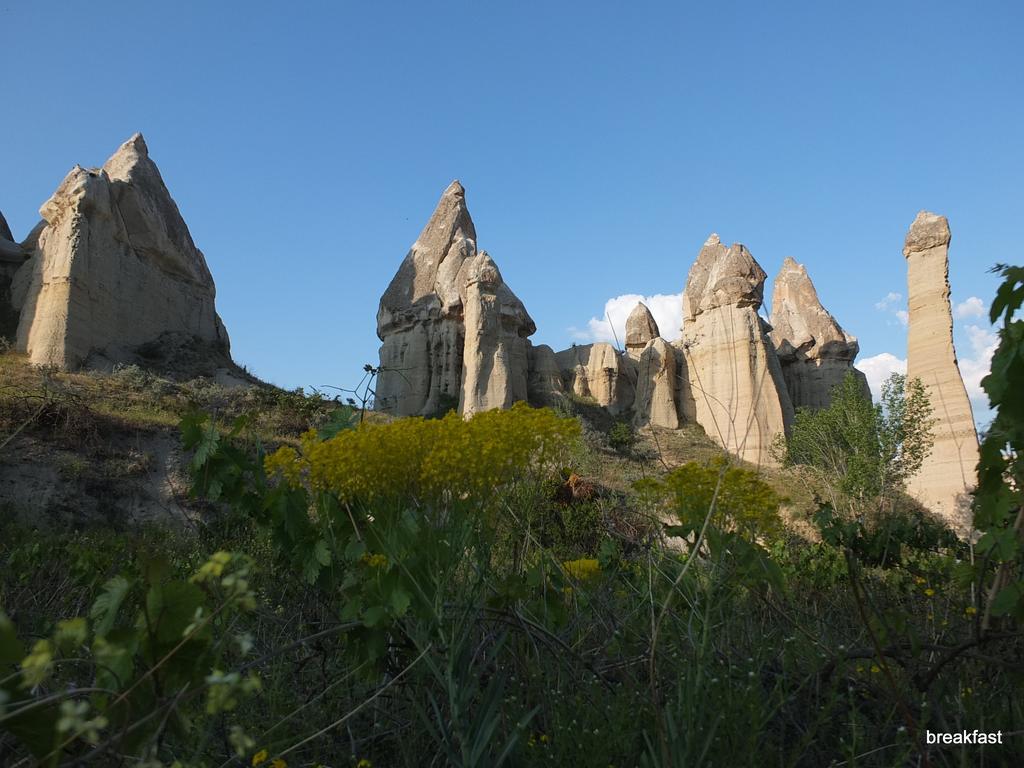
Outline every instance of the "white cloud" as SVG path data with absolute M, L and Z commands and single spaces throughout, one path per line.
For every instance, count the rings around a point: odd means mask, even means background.
M 984 317 L 986 313 L 987 309 L 984 302 L 979 298 L 975 296 L 971 296 L 964 301 L 957 304 L 954 309 L 954 316 L 958 319 L 966 319 L 976 317 Z
M 895 316 L 901 325 L 906 326 L 909 318 L 908 313 L 903 307 L 902 294 L 895 292 L 890 292 L 874 305 L 876 310 Z
M 677 294 L 659 294 L 647 297 L 637 294 L 625 294 L 609 299 L 605 304 L 604 311 L 601 317 L 593 317 L 588 321 L 586 329 L 570 328 L 569 331 L 573 338 L 586 342 L 606 341 L 621 346 L 625 344 L 625 326 L 627 318 L 638 302 L 644 303 L 650 310 L 658 325 L 661 336 L 669 341 L 678 339 L 681 334 L 682 316 L 681 293 Z
M 902 299 L 902 294 L 894 292 L 890 292 L 882 299 L 874 304 L 877 310 L 884 311 L 888 310 Z
M 962 357 L 958 360 L 962 377 L 973 407 L 976 417 L 980 414 L 988 412 L 988 398 L 981 386 L 981 379 L 987 375 L 991 366 L 991 359 L 998 344 L 998 335 L 991 330 L 975 325 L 969 325 L 965 328 L 971 348 L 969 356 Z
M 905 374 L 907 369 L 907 361 L 887 352 L 883 352 L 874 356 L 862 359 L 854 366 L 865 374 L 873 396 L 876 400 L 880 398 L 882 385 L 889 376 L 893 373 Z

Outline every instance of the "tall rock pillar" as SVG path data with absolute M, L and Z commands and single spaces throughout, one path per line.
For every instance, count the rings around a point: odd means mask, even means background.
M 760 465 L 773 463 L 770 448 L 777 435 L 784 433 L 792 418 L 792 408 L 775 350 L 767 335 L 767 325 L 757 314 L 763 300 L 763 286 L 766 275 L 743 244 L 735 244 L 727 249 L 714 233 L 704 245 L 690 271 L 683 295 L 683 351 L 698 422 L 711 438 L 742 459 Z
M 926 387 L 933 411 L 933 445 L 919 472 L 908 484 L 909 492 L 931 510 L 962 531 L 970 527 L 971 519 L 969 493 L 976 483 L 976 468 L 979 458 L 978 440 L 970 402 L 959 369 L 953 342 L 948 267 L 948 247 L 951 238 L 947 218 L 922 210 L 917 215 L 906 237 L 903 253 L 907 260 L 909 317 L 908 325 L 907 375 L 909 380 L 916 378 Z

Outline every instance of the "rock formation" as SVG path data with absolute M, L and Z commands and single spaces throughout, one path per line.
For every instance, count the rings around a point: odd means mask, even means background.
M 859 349 L 858 339 L 846 333 L 822 305 L 804 266 L 787 256 L 774 283 L 770 321 L 772 328 L 770 335 L 780 362 L 787 389 L 794 408 L 826 408 L 831 401 L 831 391 L 849 372 L 856 376 L 866 395 L 870 397 L 866 376 L 852 366 Z
M 465 275 L 461 294 L 464 311 L 465 337 L 459 410 L 465 416 L 492 409 L 510 407 L 514 402 L 527 399 L 528 360 L 527 337 L 537 330 L 524 306 L 505 284 L 496 265 L 486 251 L 482 251 L 475 257 L 467 261 L 463 268 Z
M 903 251 L 908 267 L 908 302 L 909 306 L 907 368 L 908 379 L 919 379 L 928 390 L 934 418 L 932 451 L 908 486 L 909 492 L 931 510 L 962 531 L 969 527 L 971 522 L 969 493 L 976 483 L 976 466 L 979 459 L 978 441 L 970 402 L 959 370 L 953 342 L 948 265 L 949 226 L 945 217 L 921 210 L 915 219 L 907 235 Z
M 677 379 L 675 350 L 663 338 L 657 337 L 650 340 L 644 348 L 639 358 L 634 409 L 634 423 L 638 426 L 652 425 L 672 429 L 680 427 L 675 398 L 675 388 Z
M 0 211 L 0 339 L 12 341 L 17 329 L 18 314 L 13 305 L 12 286 L 12 281 L 15 274 L 28 257 L 22 246 L 16 242 L 6 220 Z
M 74 168 L 40 210 L 45 222 L 32 249 L 32 256 L 14 278 L 13 301 L 20 314 L 16 346 L 34 362 L 72 370 L 86 363 L 130 361 L 136 349 L 167 334 L 182 334 L 210 344 L 227 354 L 228 337 L 214 306 L 215 288 L 203 254 L 197 248 L 139 133 L 121 146 L 101 169 Z
M 762 302 L 765 273 L 743 245 L 736 244 L 727 249 L 713 233 L 704 245 L 690 271 L 683 295 L 683 345 L 687 371 L 695 404 L 696 420 L 710 436 L 731 453 L 755 464 L 771 464 L 770 447 L 775 438 L 786 430 L 792 417 L 792 408 L 775 351 L 767 335 L 767 325 L 757 314 Z
M 377 318 L 377 333 L 382 342 L 375 407 L 394 415 L 435 415 L 458 405 L 468 414 L 494 407 L 504 407 L 527 396 L 527 338 L 536 328 L 522 304 L 508 288 L 490 257 L 477 251 L 475 228 L 467 208 L 463 186 L 455 180 L 444 192 L 434 212 L 381 298 Z
M 630 408 L 634 403 L 636 372 L 635 364 L 626 354 L 620 354 L 612 345 L 605 342 L 599 342 L 588 345 L 576 345 L 555 355 L 560 371 L 569 391 L 578 396 L 592 398 L 597 404 L 606 408 L 613 415 L 621 414 Z
M 528 349 L 528 379 L 527 386 L 529 402 L 536 406 L 550 406 L 555 404 L 564 393 L 564 386 L 556 357 L 552 349 L 546 345 L 531 346 Z
M 652 314 L 647 306 L 639 301 L 627 318 L 625 334 L 625 345 L 627 353 L 633 358 L 638 360 L 642 352 L 649 342 L 660 336 L 659 328 Z

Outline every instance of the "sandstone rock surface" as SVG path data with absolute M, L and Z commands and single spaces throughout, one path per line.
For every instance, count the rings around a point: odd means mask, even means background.
M 409 251 L 380 301 L 377 319 L 377 333 L 382 342 L 380 350 L 380 370 L 376 392 L 376 408 L 400 416 L 434 414 L 457 405 L 460 396 L 464 345 L 461 297 L 459 293 L 458 276 L 464 262 L 476 255 L 476 232 L 465 201 L 465 191 L 456 180 L 445 191 L 430 219 Z
M 934 418 L 932 451 L 908 486 L 908 491 L 926 506 L 963 532 L 969 529 L 971 522 L 969 493 L 976 483 L 976 467 L 979 457 L 978 440 L 970 402 L 959 370 L 952 334 L 952 320 L 948 274 L 948 248 L 951 238 L 947 218 L 922 210 L 917 215 L 907 235 L 903 252 L 908 265 L 908 330 L 907 379 L 919 378 L 929 393 Z
M 831 391 L 849 372 L 856 376 L 866 395 L 870 397 L 866 376 L 852 366 L 860 348 L 857 339 L 844 331 L 830 313 L 826 311 L 804 266 L 787 256 L 774 283 L 770 321 L 772 328 L 770 336 L 779 359 L 788 392 L 794 408 L 824 408 L 831 402 Z
M 465 337 L 459 410 L 465 416 L 497 408 L 508 408 L 517 401 L 528 399 L 528 337 L 537 329 L 525 308 L 504 282 L 498 269 L 486 251 L 482 251 L 466 263 L 462 300 L 464 308 Z
M 649 342 L 660 336 L 660 331 L 656 322 L 648 307 L 639 301 L 627 318 L 625 336 L 625 345 L 627 353 L 637 360 Z
M 635 395 L 636 368 L 634 363 L 627 355 L 619 353 L 612 345 L 604 342 L 585 345 L 577 345 L 556 353 L 556 359 L 567 389 L 577 396 L 591 398 L 599 405 L 605 407 L 613 415 L 618 415 L 632 407 Z
M 770 447 L 775 438 L 786 430 L 792 418 L 792 409 L 776 353 L 767 335 L 767 327 L 757 313 L 761 305 L 766 274 L 743 245 L 724 246 L 714 233 L 705 243 L 690 271 L 683 295 L 683 350 L 694 403 L 696 420 L 710 436 L 730 452 L 755 464 L 771 464 Z
M 39 211 L 45 220 L 30 258 L 14 278 L 15 306 L 20 312 L 16 347 L 28 354 L 32 362 L 72 369 L 100 360 L 114 362 L 131 360 L 135 349 L 169 332 L 188 335 L 228 353 L 228 336 L 215 310 L 215 288 L 203 254 L 195 247 L 190 234 L 153 161 L 141 134 L 135 134 L 99 169 L 74 168 Z
M 648 342 L 639 357 L 635 400 L 634 405 L 635 412 L 634 423 L 638 426 L 652 425 L 676 430 L 679 426 L 675 394 L 677 376 L 675 351 L 663 338 L 655 337 Z
M 532 346 L 528 346 L 528 379 L 527 386 L 529 402 L 536 406 L 553 406 L 564 393 L 564 385 L 554 351 L 547 345 Z
M 528 338 L 536 328 L 522 304 L 504 282 L 492 259 L 484 252 L 477 253 L 476 231 L 466 205 L 464 187 L 456 180 L 444 192 L 433 214 L 407 255 L 380 301 L 377 319 L 377 333 L 382 342 L 375 408 L 398 416 L 433 415 L 457 406 L 467 415 L 491 408 L 505 407 L 527 397 Z

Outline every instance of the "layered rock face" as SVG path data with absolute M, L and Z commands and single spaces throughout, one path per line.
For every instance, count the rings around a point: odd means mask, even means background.
M 870 397 L 866 376 L 852 366 L 860 348 L 857 339 L 846 333 L 822 305 L 804 266 L 787 256 L 774 283 L 770 321 L 772 328 L 770 336 L 780 362 L 788 393 L 794 408 L 822 408 L 830 405 L 832 389 L 851 372 L 859 381 L 865 394 Z
M 908 267 L 908 332 L 907 379 L 919 379 L 928 390 L 934 418 L 932 451 L 908 486 L 909 492 L 927 507 L 961 530 L 969 528 L 971 521 L 969 493 L 976 483 L 976 468 L 979 457 L 978 439 L 970 403 L 959 369 L 953 343 L 948 266 L 949 226 L 945 217 L 921 210 L 915 219 L 906 237 L 903 251 Z
M 503 281 L 492 259 L 484 253 L 477 254 L 476 232 L 465 201 L 465 190 L 457 180 L 444 191 L 437 207 L 381 299 L 377 317 L 377 333 L 382 342 L 375 408 L 396 415 L 434 415 L 457 405 L 466 415 L 527 398 L 528 337 L 536 328 L 522 304 Z
M 633 405 L 635 395 L 636 365 L 627 355 L 619 353 L 612 345 L 605 342 L 599 342 L 588 345 L 576 345 L 555 355 L 566 389 L 579 396 L 591 398 L 614 415 L 622 414 Z
M 45 222 L 34 245 L 32 256 L 14 277 L 13 302 L 20 314 L 16 346 L 34 362 L 72 370 L 86 363 L 127 361 L 133 358 L 134 350 L 169 333 L 181 334 L 210 343 L 227 354 L 229 338 L 215 310 L 215 287 L 203 254 L 197 248 L 149 153 L 142 135 L 136 134 L 118 149 L 101 169 L 74 168 L 40 210 Z
M 771 464 L 770 447 L 776 436 L 787 429 L 792 417 L 792 409 L 777 356 L 767 334 L 766 325 L 757 314 L 762 302 L 765 273 L 742 244 L 726 248 L 714 233 L 704 245 L 690 271 L 683 295 L 683 348 L 697 421 L 709 435 L 731 453 L 755 464 Z

